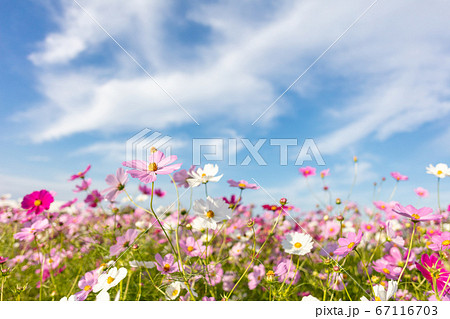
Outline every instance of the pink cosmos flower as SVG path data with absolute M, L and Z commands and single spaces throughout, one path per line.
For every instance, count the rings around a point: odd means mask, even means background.
M 72 181 L 79 178 L 84 179 L 87 172 L 90 170 L 91 166 L 90 163 L 85 170 L 76 174 L 71 176 L 72 177 L 68 180 L 71 181 Z
M 339 246 L 334 252 L 336 255 L 340 255 L 345 256 L 353 250 L 356 249 L 357 245 L 360 243 L 363 236 L 363 234 L 361 230 L 359 230 L 357 234 L 350 232 L 347 234 L 347 238 L 339 238 L 338 242 Z
M 160 151 L 156 150 L 157 151 L 152 152 L 149 158 L 148 162 L 140 160 L 135 160 L 124 162 L 121 164 L 132 169 L 127 172 L 134 178 L 138 178 L 142 182 L 146 184 L 156 181 L 158 175 L 167 175 L 180 168 L 182 164 L 178 164 L 168 165 L 174 162 L 178 157 L 174 155 L 166 158 L 164 154 Z
M 196 168 L 193 164 L 189 170 L 189 171 L 184 170 L 184 169 L 174 173 L 173 178 L 178 187 L 182 187 L 189 188 L 189 184 L 187 180 L 192 177 L 191 176 L 189 173 L 191 173 L 196 170 L 194 169 Z
M 316 173 L 316 169 L 314 167 L 306 166 L 308 167 L 303 167 L 299 168 L 299 171 L 305 178 L 309 176 L 314 176 Z
M 323 178 L 329 175 L 329 173 L 330 169 L 324 169 L 326 170 L 322 170 L 320 173 L 320 177 Z
M 40 191 L 36 191 L 32 193 L 25 196 L 22 201 L 21 206 L 24 209 L 28 209 L 27 214 L 33 214 L 38 215 L 45 210 L 49 209 L 51 204 L 54 200 L 54 198 L 50 192 L 46 190 L 42 190 Z
M 156 196 L 161 198 L 165 196 L 166 192 L 158 188 L 154 190 L 154 193 Z
M 135 229 L 128 229 L 124 236 L 120 236 L 115 240 L 117 240 L 116 244 L 110 247 L 110 256 L 116 256 L 127 249 L 131 243 L 133 243 L 139 234 L 139 231 Z
M 163 259 L 159 253 L 155 255 L 156 264 L 155 262 L 155 266 L 156 265 L 158 271 L 159 271 L 163 274 L 168 274 L 179 271 L 178 270 L 178 266 L 174 259 L 174 256 L 171 254 L 167 254 Z
M 205 296 L 200 300 L 205 301 L 216 301 L 214 297 L 209 297 Z
M 85 202 L 85 203 L 89 204 L 90 207 L 94 208 L 98 206 L 98 202 L 99 203 L 103 200 L 103 196 L 101 194 L 98 190 L 94 190 L 86 197 Z
M 139 185 L 139 190 L 141 193 L 145 195 L 149 195 L 150 196 L 152 191 L 151 187 L 148 187 L 148 186 L 144 184 L 145 185 L 140 184 L 142 185 Z
M 49 227 L 49 222 L 48 220 L 44 218 L 45 219 L 39 219 L 36 221 L 29 227 L 22 228 L 18 233 L 14 234 L 14 238 L 19 240 L 28 241 L 33 241 L 36 233 L 44 230 Z
M 389 208 L 389 204 L 386 203 L 382 201 L 374 201 L 373 203 L 375 207 L 379 209 L 384 211 L 385 210 L 388 208 Z
M 227 181 L 231 187 L 237 187 L 241 189 L 260 189 L 258 188 L 260 187 L 255 184 L 248 183 L 248 182 L 244 180 L 236 181 L 235 181 L 231 179 Z
M 223 200 L 228 204 L 231 209 L 236 208 L 238 208 L 240 205 L 238 201 L 239 199 L 235 194 L 231 195 L 230 199 L 226 198 L 227 197 L 222 197 Z
M 75 198 L 72 200 L 67 202 L 62 205 L 61 204 L 60 210 L 62 210 L 66 208 L 70 207 L 79 200 L 76 198 Z
M 81 279 L 78 283 L 78 287 L 82 290 L 74 294 L 77 301 L 84 301 L 92 290 L 93 290 L 93 286 L 97 284 L 98 278 L 98 271 L 96 270 L 92 270 L 94 271 L 87 272 Z
M 397 280 L 399 275 L 400 275 L 402 268 L 397 266 L 395 266 L 390 263 L 386 260 L 382 258 L 373 262 L 373 269 L 376 271 L 385 275 L 387 279 Z
M 196 257 L 201 255 L 203 251 L 205 251 L 206 248 L 200 240 L 196 242 L 194 238 L 193 237 L 189 237 L 185 239 L 187 240 L 181 240 L 180 242 L 180 246 L 187 255 L 192 257 Z
M 205 278 L 207 282 L 210 286 L 214 286 L 218 284 L 222 281 L 222 279 L 224 272 L 222 268 L 222 265 L 220 263 L 214 265 L 210 264 L 206 267 L 208 267 Z
M 7 262 L 8 258 L 6 257 L 0 256 L 0 265 L 5 264 Z
M 106 194 L 105 198 L 111 202 L 115 201 L 115 200 L 120 193 L 125 189 L 125 184 L 126 184 L 128 180 L 128 176 L 126 172 L 123 168 L 118 168 L 116 172 L 116 176 L 111 174 L 106 177 L 106 181 L 109 186 L 110 184 L 110 187 L 102 191 L 102 194 Z
M 261 265 L 255 266 L 253 268 L 253 272 L 248 275 L 248 281 L 249 279 L 248 285 L 250 290 L 254 290 L 259 284 L 264 277 L 265 275 L 265 269 L 264 265 L 260 264 Z
M 427 197 L 429 193 L 428 190 L 425 189 L 421 187 L 419 187 L 414 190 L 416 194 L 420 197 Z
M 404 181 L 408 180 L 408 176 L 403 175 L 398 172 L 391 172 L 391 176 L 397 181 Z
M 446 249 L 450 249 L 450 232 L 443 232 L 443 233 L 436 235 L 435 235 L 431 237 L 432 243 L 428 247 L 433 250 L 436 251 L 440 251 Z
M 83 179 L 81 183 L 81 185 L 76 185 L 74 190 L 72 191 L 76 193 L 88 190 L 89 186 L 90 187 L 92 181 L 89 177 L 89 179 Z
M 433 215 L 433 209 L 428 207 L 424 207 L 419 209 L 417 209 L 411 205 L 409 205 L 405 207 L 397 203 L 392 210 L 396 213 L 400 215 L 411 219 L 411 221 L 415 222 L 426 221 L 439 220 L 443 217 L 440 215 Z
M 375 233 L 377 230 L 377 228 L 373 225 L 369 223 L 362 223 L 362 227 L 364 230 L 365 231 L 371 233 Z
M 337 222 L 333 221 L 327 221 L 325 224 L 323 234 L 325 238 L 325 239 L 332 238 L 338 234 L 340 230 L 340 226 Z
M 421 257 L 421 264 L 416 262 L 416 267 L 422 274 L 431 284 L 434 291 L 434 280 L 436 283 L 436 285 L 439 292 L 445 290 L 444 294 L 448 293 L 450 289 L 450 284 L 447 283 L 450 273 L 444 267 L 443 261 L 439 260 L 439 254 L 434 253 L 430 256 L 427 254 L 423 254 Z
M 274 272 L 277 277 L 279 282 L 285 282 L 288 284 L 295 284 L 299 281 L 300 277 L 300 273 L 296 270 L 296 265 L 289 259 L 284 259 L 275 267 Z

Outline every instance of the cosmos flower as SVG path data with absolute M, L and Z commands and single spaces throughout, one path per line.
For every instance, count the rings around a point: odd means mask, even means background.
M 227 181 L 231 187 L 237 187 L 243 190 L 244 189 L 260 189 L 258 188 L 260 187 L 255 184 L 248 183 L 246 180 L 235 181 L 231 179 Z
M 433 255 L 423 254 L 421 257 L 421 264 L 415 263 L 417 268 L 426 279 L 431 283 L 433 290 L 435 289 L 435 282 L 439 292 L 446 291 L 442 294 L 446 294 L 450 289 L 450 284 L 446 282 L 448 282 L 448 278 L 450 274 L 444 267 L 443 262 L 439 259 L 439 255 L 435 253 L 431 254 Z
M 90 169 L 91 167 L 90 163 L 85 170 L 76 174 L 71 176 L 69 180 L 70 181 L 72 181 L 79 178 L 82 179 L 84 179 L 87 173 Z
M 411 205 L 409 205 L 405 207 L 397 203 L 392 210 L 396 213 L 400 215 L 411 219 L 411 221 L 415 222 L 426 221 L 439 220 L 443 217 L 440 215 L 433 215 L 433 209 L 428 207 L 424 207 L 419 209 L 417 209 Z
M 191 178 L 192 174 L 192 173 L 195 169 L 195 167 L 193 164 L 188 171 L 184 170 L 186 169 L 180 170 L 174 173 L 173 178 L 178 187 L 190 188 L 189 187 L 188 179 Z
M 316 175 L 316 168 L 308 166 L 304 167 L 299 168 L 299 171 L 305 178 L 309 176 L 313 176 Z
M 8 258 L 6 257 L 0 256 L 0 265 L 5 264 L 7 262 Z
M 203 251 L 205 251 L 206 248 L 201 240 L 195 241 L 194 237 L 188 237 L 184 240 L 180 240 L 180 246 L 187 255 L 192 257 L 196 257 L 201 255 Z
M 25 196 L 22 201 L 21 206 L 22 208 L 27 210 L 27 214 L 33 214 L 38 215 L 44 211 L 49 209 L 51 204 L 54 200 L 54 198 L 50 192 L 46 190 L 42 190 L 40 191 L 36 191 L 32 193 Z
M 179 271 L 178 270 L 178 266 L 172 254 L 167 254 L 163 259 L 159 253 L 155 255 L 155 257 L 157 270 L 161 272 L 163 274 L 168 274 Z
M 22 228 L 18 233 L 14 234 L 14 238 L 19 240 L 28 241 L 33 241 L 35 237 L 35 234 L 44 230 L 49 227 L 49 222 L 48 220 L 44 218 L 45 219 L 39 219 L 36 221 L 29 227 Z
M 427 247 L 435 251 L 438 251 L 446 249 L 450 249 L 450 232 L 443 232 L 443 233 L 436 235 L 432 236 L 431 239 L 432 243 Z
M 87 179 L 83 179 L 81 183 L 81 185 L 76 185 L 74 190 L 73 191 L 73 192 L 78 193 L 78 192 L 87 191 L 91 184 L 92 180 L 89 178 Z
M 97 207 L 99 203 L 103 200 L 103 196 L 101 194 L 98 190 L 94 190 L 86 197 L 85 201 L 89 206 L 93 208 Z
M 123 168 L 118 168 L 115 176 L 111 174 L 106 177 L 106 181 L 108 185 L 110 185 L 111 186 L 102 191 L 102 194 L 105 194 L 105 197 L 108 201 L 113 202 L 117 197 L 125 188 L 125 186 L 128 180 L 128 176 L 126 172 Z
M 338 242 L 340 246 L 333 252 L 337 255 L 345 256 L 349 253 L 356 248 L 361 241 L 363 236 L 363 234 L 361 230 L 359 230 L 357 234 L 350 232 L 347 234 L 347 238 L 339 238 Z
M 206 202 L 202 199 L 196 200 L 193 206 L 193 210 L 197 216 L 196 220 L 199 219 L 199 222 L 203 222 L 203 228 L 208 229 L 216 229 L 218 223 L 230 218 L 231 212 L 228 205 L 220 198 L 214 199 L 208 196 Z
M 60 210 L 62 210 L 66 208 L 70 207 L 79 200 L 76 198 L 75 198 L 72 200 L 67 202 L 62 205 L 61 204 Z
M 440 163 L 435 166 L 434 166 L 430 164 L 429 165 L 426 169 L 426 172 L 429 174 L 435 175 L 436 177 L 441 178 L 445 178 L 446 176 L 450 176 L 450 168 L 446 165 L 448 164 Z
M 375 295 L 375 301 L 387 301 L 393 296 L 394 296 L 397 291 L 398 287 L 398 282 L 391 280 L 388 282 L 388 286 L 387 291 L 384 286 L 380 285 L 377 285 L 373 286 L 373 290 Z M 364 301 L 368 301 L 367 297 L 362 297 L 361 300 Z
M 287 234 L 285 238 L 282 242 L 282 246 L 286 253 L 290 254 L 299 255 L 304 255 L 310 253 L 313 247 L 313 242 L 312 237 L 308 234 L 295 232 Z
M 324 169 L 326 170 L 322 170 L 320 173 L 320 177 L 323 178 L 324 178 L 329 175 L 329 173 L 330 169 Z
M 96 293 L 102 291 L 107 291 L 111 288 L 116 286 L 118 284 L 126 277 L 127 273 L 127 269 L 122 267 L 123 268 L 118 269 L 115 267 L 113 267 L 106 273 L 101 274 L 98 278 L 97 284 L 94 285 L 92 291 Z
M 428 190 L 425 189 L 421 187 L 419 187 L 414 190 L 416 194 L 420 197 L 427 197 L 429 193 Z
M 138 178 L 142 182 L 146 184 L 156 181 L 158 175 L 165 175 L 170 174 L 180 168 L 182 164 L 181 163 L 177 164 L 169 165 L 170 164 L 177 160 L 177 156 L 174 155 L 167 157 L 161 151 L 153 150 L 147 162 L 140 160 L 135 160 L 123 162 L 122 165 L 133 169 L 127 172 L 134 178 Z
M 391 172 L 391 176 L 397 181 L 404 181 L 408 180 L 408 176 L 403 175 L 398 172 Z
M 76 293 L 75 292 L 75 296 L 78 301 L 84 301 L 92 290 L 94 285 L 97 284 L 98 274 L 99 273 L 95 270 L 93 271 L 87 272 L 81 279 L 78 283 L 78 287 L 82 290 Z
M 255 266 L 253 268 L 253 272 L 248 275 L 248 286 L 250 290 L 254 290 L 259 284 L 264 277 L 265 275 L 265 269 L 264 265 L 260 264 L 261 265 Z
M 190 187 L 196 187 L 202 184 L 205 184 L 209 182 L 217 182 L 222 178 L 223 174 L 218 176 L 216 176 L 218 172 L 219 168 L 218 165 L 208 164 L 206 164 L 203 169 L 199 167 L 196 171 L 193 171 L 188 173 L 190 177 L 187 180 L 188 183 Z
M 110 247 L 110 256 L 116 256 L 124 251 L 132 244 L 139 234 L 139 231 L 135 229 L 129 229 L 125 234 L 125 235 L 117 237 L 117 241 L 116 244 Z

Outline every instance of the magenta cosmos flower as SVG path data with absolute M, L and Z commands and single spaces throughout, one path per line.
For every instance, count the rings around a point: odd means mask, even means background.
M 125 184 L 126 184 L 128 180 L 128 176 L 126 172 L 123 168 L 118 168 L 116 174 L 117 175 L 111 175 L 113 174 L 108 175 L 105 180 L 110 187 L 102 191 L 102 194 L 105 194 L 105 198 L 111 202 L 115 201 L 115 200 L 120 193 L 125 189 Z
M 14 238 L 19 240 L 28 241 L 33 241 L 36 233 L 44 230 L 49 227 L 49 222 L 48 220 L 44 218 L 45 219 L 40 219 L 36 221 L 29 227 L 22 228 L 18 233 L 14 234 Z
M 86 197 L 85 202 L 85 203 L 89 204 L 90 207 L 94 208 L 98 206 L 98 202 L 99 204 L 103 199 L 103 197 L 98 190 L 94 190 Z
M 88 179 L 83 179 L 81 183 L 81 185 L 76 185 L 74 190 L 72 191 L 76 193 L 78 192 L 87 191 L 91 184 L 92 180 L 90 178 Z
M 432 239 L 432 244 L 431 244 L 427 247 L 431 249 L 434 251 L 438 251 L 446 249 L 450 249 L 450 232 L 444 232 L 440 234 L 432 236 L 431 241 Z
M 405 207 L 397 203 L 392 210 L 396 213 L 400 215 L 411 219 L 411 221 L 415 222 L 426 221 L 439 220 L 443 217 L 440 215 L 433 215 L 433 209 L 428 207 L 424 207 L 419 209 L 417 209 L 411 205 L 409 205 Z
M 72 200 L 67 202 L 62 205 L 61 204 L 60 210 L 62 210 L 66 208 L 70 207 L 79 200 L 76 198 L 75 198 Z
M 168 165 L 174 162 L 178 157 L 174 155 L 167 157 L 160 151 L 156 150 L 157 151 L 152 152 L 149 158 L 148 162 L 140 160 L 135 160 L 124 162 L 121 164 L 132 169 L 127 172 L 134 178 L 138 178 L 142 182 L 146 184 L 156 181 L 158 174 L 163 175 L 167 175 L 180 168 L 182 164 L 178 164 Z
M 84 179 L 88 171 L 89 171 L 91 167 L 90 163 L 85 170 L 76 174 L 71 176 L 69 180 L 70 181 L 72 181 L 79 178 Z
M 320 173 L 320 177 L 323 178 L 329 175 L 329 173 L 330 169 L 324 169 L 326 170 L 322 170 Z
M 8 258 L 6 257 L 0 256 L 0 265 L 5 264 L 7 262 Z
M 93 290 L 93 286 L 97 284 L 98 278 L 98 271 L 96 270 L 92 270 L 94 271 L 87 272 L 81 279 L 78 283 L 78 287 L 82 290 L 74 294 L 77 301 L 84 301 L 92 290 Z
M 37 215 L 50 208 L 51 202 L 53 204 L 54 198 L 50 192 L 46 190 L 42 190 L 40 191 L 36 191 L 30 194 L 26 195 L 23 199 L 21 206 L 24 209 L 28 209 L 27 214 L 33 214 Z
M 345 256 L 353 250 L 356 249 L 357 245 L 360 243 L 363 236 L 363 234 L 361 230 L 359 230 L 357 234 L 350 232 L 348 233 L 347 238 L 339 238 L 338 242 L 340 246 L 333 252 L 337 255 Z
M 114 245 L 110 247 L 110 256 L 115 256 L 126 250 L 134 241 L 137 237 L 139 233 L 139 231 L 135 229 L 128 229 L 124 236 L 121 236 L 117 237 L 117 243 Z
M 178 266 L 175 262 L 174 257 L 172 254 L 167 254 L 163 259 L 159 253 L 155 255 L 155 257 L 157 270 L 159 271 L 163 274 L 169 274 L 178 271 Z
M 303 167 L 299 168 L 299 171 L 304 177 L 313 176 L 316 174 L 316 169 L 314 167 L 306 166 L 308 167 Z
M 408 180 L 408 176 L 403 175 L 398 172 L 391 172 L 391 176 L 397 181 L 404 181 Z
M 231 187 L 237 187 L 241 189 L 260 189 L 258 188 L 260 187 L 255 184 L 248 183 L 248 182 L 244 180 L 236 181 L 235 181 L 231 179 L 227 181 Z
M 435 281 L 439 292 L 445 290 L 445 294 L 450 290 L 450 284 L 446 282 L 448 282 L 448 278 L 450 274 L 444 267 L 443 261 L 439 260 L 439 254 L 434 253 L 430 256 L 424 253 L 421 257 L 421 264 L 416 262 L 416 267 L 422 274 L 431 284 L 434 290 L 434 283 Z

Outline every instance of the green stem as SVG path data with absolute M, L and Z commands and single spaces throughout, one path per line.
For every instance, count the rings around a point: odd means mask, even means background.
M 413 222 L 414 224 L 412 233 L 408 250 L 407 258 L 404 266 L 400 274 L 397 282 L 400 283 L 400 281 L 405 270 L 408 265 L 409 260 L 411 252 L 414 235 L 416 230 L 416 226 L 417 222 Z

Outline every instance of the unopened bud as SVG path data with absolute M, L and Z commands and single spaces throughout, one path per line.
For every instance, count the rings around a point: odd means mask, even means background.
M 336 199 L 336 204 L 339 205 L 341 204 L 341 199 L 339 198 Z
M 335 218 L 339 221 L 342 222 L 344 219 L 345 218 L 341 215 L 339 215 Z
M 285 198 L 281 198 L 280 201 L 279 201 L 282 206 L 286 205 L 287 203 L 287 199 Z
M 139 247 L 139 245 L 138 244 L 134 244 L 132 247 L 133 250 L 137 250 Z

